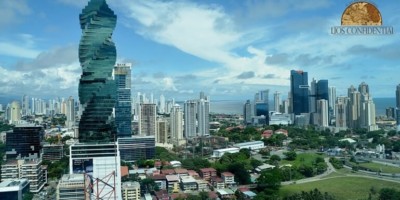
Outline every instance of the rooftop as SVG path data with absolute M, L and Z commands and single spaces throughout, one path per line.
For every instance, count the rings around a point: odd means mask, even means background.
M 223 172 L 222 175 L 226 177 L 227 176 L 234 176 L 234 174 L 230 172 Z
M 135 182 L 137 181 L 133 182 L 123 182 L 122 184 L 122 188 L 127 188 L 134 189 L 139 188 L 140 190 L 140 186 L 139 182 Z
M 26 179 L 16 179 L 14 180 L 4 180 L 4 181 L 0 183 L 0 188 L 10 187 L 19 186 L 25 182 L 29 181 Z
M 190 176 L 181 176 L 180 178 L 182 183 L 192 183 L 197 181 L 192 177 Z
M 245 146 L 251 145 L 264 144 L 264 142 L 262 141 L 250 141 L 252 142 L 247 142 L 235 144 L 234 146 L 240 147 Z
M 173 181 L 179 182 L 179 177 L 176 175 L 166 175 L 166 178 L 168 182 Z
M 203 168 L 199 170 L 204 173 L 205 172 L 216 172 L 216 169 L 212 168 Z
M 231 147 L 231 148 L 217 149 L 213 151 L 217 151 L 222 152 L 231 151 L 237 151 L 240 149 L 236 147 Z

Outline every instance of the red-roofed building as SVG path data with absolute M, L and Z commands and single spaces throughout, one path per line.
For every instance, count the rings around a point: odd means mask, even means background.
M 213 177 L 217 176 L 217 171 L 213 168 L 204 168 L 200 169 L 200 176 L 205 180 L 209 181 L 211 177 Z
M 261 137 L 262 135 L 262 138 L 269 138 L 273 135 L 273 131 L 271 130 L 266 130 L 262 133 Z
M 162 171 L 161 169 L 161 174 L 167 175 L 171 175 L 175 174 L 175 170 L 173 169 L 163 169 Z
M 188 170 L 188 175 L 193 177 L 194 178 L 200 178 L 199 174 L 195 171 L 193 170 Z
M 169 196 L 167 191 L 165 190 L 159 190 L 161 191 L 157 191 L 156 190 L 155 195 L 157 199 L 158 200 L 169 200 Z
M 172 200 L 179 199 L 186 199 L 187 198 L 187 194 L 182 193 L 180 194 L 174 193 L 170 195 L 170 199 Z
M 225 188 L 225 184 L 222 178 L 215 176 L 216 177 L 212 177 L 210 181 L 212 186 L 216 189 L 223 189 Z
M 160 189 L 161 190 L 167 190 L 167 182 L 166 175 L 162 174 L 158 175 L 154 175 L 151 177 L 158 186 Z
M 128 176 L 129 178 L 129 170 L 128 166 L 121 166 L 121 177 Z
M 162 162 L 160 161 L 155 161 L 154 166 L 156 168 L 160 170 L 161 166 L 162 166 Z
M 186 175 L 188 175 L 188 170 L 183 168 L 178 168 L 180 169 L 175 169 L 175 174 L 179 176 Z

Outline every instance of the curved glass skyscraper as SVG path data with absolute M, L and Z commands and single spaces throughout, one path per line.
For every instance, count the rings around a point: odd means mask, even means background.
M 79 47 L 79 59 L 82 69 L 82 73 L 79 84 L 79 98 L 82 108 L 82 113 L 79 125 L 79 141 L 84 143 L 95 142 L 106 142 L 114 140 L 115 128 L 112 116 L 113 109 L 116 102 L 116 84 L 112 77 L 112 73 L 116 60 L 116 49 L 111 37 L 116 24 L 117 17 L 111 9 L 107 5 L 105 0 L 90 0 L 88 4 L 82 11 L 80 15 L 80 23 L 82 31 L 82 35 Z

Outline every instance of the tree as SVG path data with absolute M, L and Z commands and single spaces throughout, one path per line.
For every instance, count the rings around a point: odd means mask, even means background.
M 272 194 L 276 193 L 279 189 L 281 185 L 282 178 L 280 170 L 277 168 L 275 168 L 271 170 L 266 170 L 262 171 L 259 177 L 256 182 L 257 184 L 257 190 L 259 191 L 263 191 L 267 194 Z
M 32 200 L 34 196 L 34 194 L 30 192 L 26 192 L 28 193 L 23 194 L 23 200 Z
M 271 163 L 272 162 L 276 161 L 280 161 L 282 159 L 277 155 L 272 155 L 270 158 Z
M 291 161 L 295 160 L 297 156 L 296 152 L 294 151 L 287 151 L 289 152 L 285 152 L 284 155 L 287 157 L 284 159 Z
M 299 166 L 298 170 L 300 173 L 306 177 L 311 177 L 315 174 L 314 173 L 313 167 L 306 165 L 303 164 Z
M 400 200 L 400 191 L 396 190 L 392 188 L 382 188 L 379 193 L 379 200 Z
M 239 183 L 240 184 L 249 184 L 251 183 L 250 174 L 246 169 L 244 164 L 236 162 L 231 164 L 228 167 L 228 171 L 232 172 L 235 176 L 235 181 Z

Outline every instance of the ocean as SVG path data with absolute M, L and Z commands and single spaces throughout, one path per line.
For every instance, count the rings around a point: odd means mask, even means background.
M 235 100 L 221 100 L 217 101 L 211 101 L 210 106 L 210 113 L 229 114 L 243 114 L 243 106 L 246 101 L 245 100 L 241 101 Z M 376 114 L 376 116 L 385 115 L 386 113 L 386 108 L 391 107 L 395 107 L 395 98 L 374 98 L 373 100 L 375 104 Z M 274 109 L 273 108 L 273 102 L 270 102 L 270 110 Z

